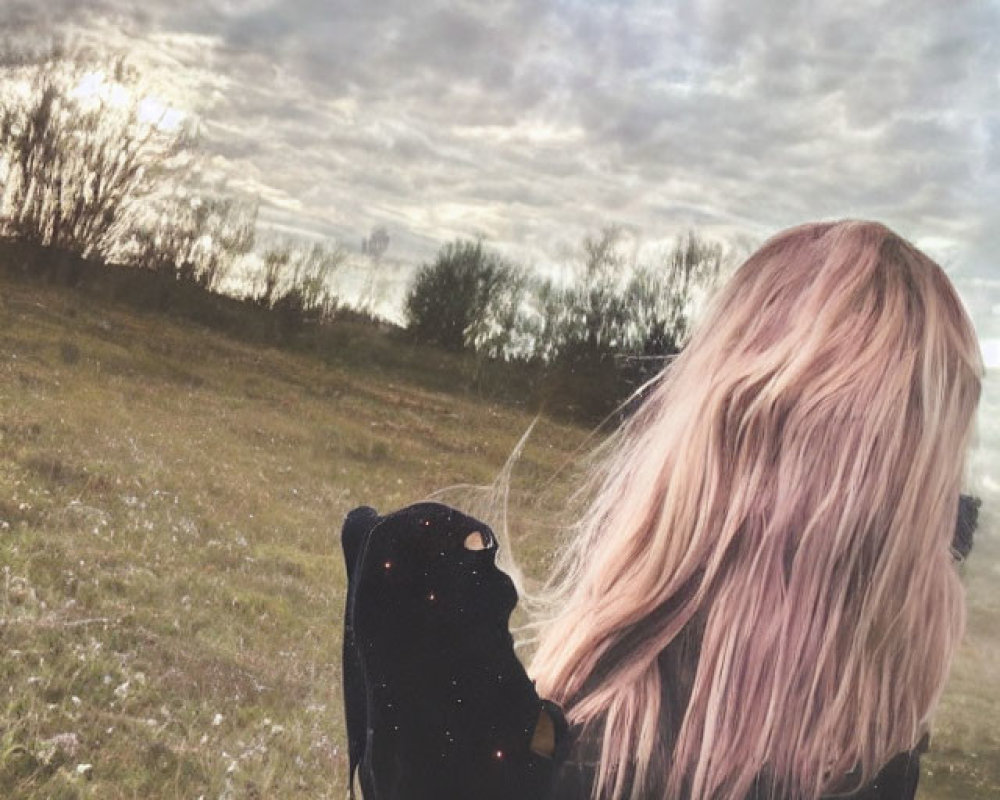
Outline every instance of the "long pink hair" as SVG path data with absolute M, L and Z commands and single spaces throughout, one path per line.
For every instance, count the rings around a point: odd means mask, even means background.
M 600 758 L 595 797 L 741 799 L 760 781 L 784 798 L 807 800 L 869 782 L 891 756 L 914 747 L 928 725 L 964 627 L 964 594 L 949 550 L 984 368 L 971 322 L 944 271 L 913 246 L 876 222 L 844 221 L 805 225 L 777 234 L 746 261 L 719 292 L 685 349 L 659 377 L 641 408 L 616 436 L 591 478 L 591 501 L 563 547 L 531 667 L 540 694 L 565 704 L 570 722 L 599 733 Z

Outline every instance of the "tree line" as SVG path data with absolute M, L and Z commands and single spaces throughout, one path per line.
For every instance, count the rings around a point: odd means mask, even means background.
M 344 258 L 344 251 L 334 243 L 303 244 L 279 239 L 261 247 L 257 234 L 258 200 L 237 195 L 212 175 L 208 157 L 200 147 L 196 121 L 185 120 L 147 95 L 139 74 L 122 57 L 108 64 L 53 51 L 27 63 L 8 63 L 2 74 L 0 117 L 0 239 L 47 252 L 48 259 L 36 259 L 32 267 L 42 271 L 62 265 L 59 277 L 73 284 L 87 261 L 135 268 L 170 281 L 195 286 L 211 292 L 235 291 L 252 303 L 298 321 L 318 318 L 338 305 L 329 279 Z M 244 267 L 244 273 L 234 280 L 235 267 Z M 257 250 L 259 258 L 246 258 Z
M 691 232 L 678 238 L 670 250 L 651 262 L 640 262 L 623 247 L 623 230 L 609 225 L 598 234 L 585 237 L 568 282 L 532 274 L 487 248 L 482 241 L 456 241 L 442 247 L 433 262 L 422 265 L 414 276 L 405 300 L 407 329 L 414 338 L 448 350 L 469 352 L 481 359 L 511 362 L 543 372 L 561 386 L 563 394 L 587 397 L 594 408 L 608 410 L 630 389 L 636 389 L 661 369 L 667 359 L 678 352 L 687 337 L 696 303 L 714 288 L 725 263 L 723 246 Z
M 351 309 L 336 293 L 334 279 L 348 256 L 336 242 L 259 241 L 257 200 L 234 195 L 212 175 L 194 123 L 150 102 L 135 71 L 123 58 L 103 65 L 55 52 L 34 61 L 4 66 L 0 110 L 0 240 L 44 253 L 32 261 L 33 270 L 58 270 L 58 279 L 77 284 L 88 263 L 114 264 L 150 278 L 129 290 L 155 293 L 151 305 L 166 309 L 182 289 L 186 298 L 226 294 L 268 316 L 280 339 L 292 340 L 304 330 L 347 316 L 373 321 L 370 280 L 367 308 Z M 684 343 L 696 299 L 714 284 L 723 266 L 723 247 L 692 232 L 678 239 L 672 249 L 646 264 L 630 254 L 622 229 L 611 226 L 583 239 L 568 279 L 541 276 L 507 260 L 480 240 L 459 240 L 444 245 L 433 260 L 415 270 L 405 296 L 405 328 L 394 335 L 474 359 L 473 381 L 488 381 L 490 363 L 531 375 L 568 396 L 602 394 L 593 409 L 606 409 L 629 388 L 640 384 Z M 375 271 L 389 244 L 388 231 L 378 227 L 363 242 L 363 255 Z

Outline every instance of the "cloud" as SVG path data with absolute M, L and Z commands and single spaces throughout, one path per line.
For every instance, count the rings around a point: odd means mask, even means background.
M 486 232 L 498 246 L 540 262 L 558 259 L 568 244 L 608 221 L 628 223 L 657 239 L 696 225 L 712 235 L 759 237 L 810 218 L 865 215 L 881 219 L 908 235 L 949 243 L 948 253 L 982 273 L 996 272 L 994 220 L 1000 210 L 1000 55 L 995 43 L 1000 27 L 1000 8 L 990 4 L 899 3 L 851 0 L 817 9 L 762 0 L 708 0 L 593 2 L 586 0 L 500 0 L 494 3 L 315 0 L 151 0 L 141 5 L 121 0 L 8 1 L 1 14 L 6 27 L 40 35 L 58 30 L 101 31 L 90 38 L 138 48 L 149 63 L 185 78 L 193 107 L 206 118 L 206 143 L 246 186 L 256 186 L 286 226 L 294 203 L 301 227 L 358 241 L 374 224 L 390 225 L 395 254 L 424 258 L 448 237 Z

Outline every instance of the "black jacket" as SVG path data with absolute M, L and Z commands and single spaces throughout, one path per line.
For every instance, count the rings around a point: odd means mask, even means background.
M 439 503 L 421 503 L 385 516 L 366 506 L 353 510 L 343 523 L 342 540 L 348 578 L 343 647 L 343 681 L 352 796 L 356 774 L 367 800 L 588 800 L 600 749 L 596 739 L 568 728 L 559 707 L 539 697 L 514 651 L 507 623 L 518 597 L 511 581 L 495 564 L 497 541 L 486 524 Z M 919 749 L 893 758 L 870 786 L 850 796 L 851 800 L 913 800 L 919 775 Z M 963 558 L 970 549 L 980 501 L 962 496 L 955 540 L 956 555 Z M 541 716 L 550 720 L 554 751 L 536 752 L 531 748 Z M 764 800 L 769 794 L 760 786 L 746 800 Z
M 345 521 L 342 538 L 348 576 L 344 645 L 344 683 L 351 780 L 357 770 L 365 800 L 472 800 L 544 799 L 569 738 L 560 708 L 539 698 L 515 653 L 507 622 L 518 598 L 511 580 L 495 566 L 497 541 L 488 526 L 447 506 L 424 502 L 382 517 L 369 507 L 353 510 Z M 543 709 L 551 721 L 557 748 L 554 759 L 532 751 L 531 742 Z

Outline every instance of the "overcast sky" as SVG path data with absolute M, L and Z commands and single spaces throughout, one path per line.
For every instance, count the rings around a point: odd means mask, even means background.
M 341 2 L 337 0 L 0 0 L 0 22 L 11 39 L 64 32 L 93 45 L 131 53 L 171 102 L 202 117 L 206 144 L 236 189 L 260 195 L 265 223 L 339 238 L 354 249 L 374 226 L 385 225 L 391 237 L 390 255 L 406 260 L 426 258 L 450 237 L 480 235 L 525 263 L 557 263 L 584 235 L 612 222 L 624 225 L 646 244 L 664 240 L 689 227 L 732 242 L 760 241 L 783 227 L 816 218 L 856 216 L 880 219 L 925 248 L 967 284 L 987 287 L 976 318 L 1000 315 L 1000 2 L 955 1 L 802 3 L 758 0 L 708 0 L 609 2 L 594 0 L 495 0 L 491 2 Z

